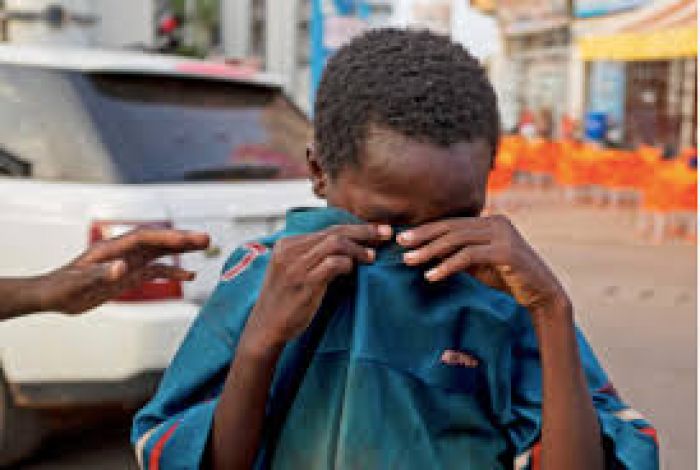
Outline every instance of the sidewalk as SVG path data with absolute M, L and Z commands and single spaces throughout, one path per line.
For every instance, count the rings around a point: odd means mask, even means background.
M 635 234 L 635 214 L 631 211 L 576 207 L 560 204 L 553 195 L 535 194 L 524 192 L 519 201 L 530 205 L 510 214 L 515 223 L 546 260 L 552 265 L 574 300 L 578 323 L 584 330 L 616 387 L 626 400 L 650 419 L 657 428 L 662 448 L 662 468 L 669 470 L 696 469 L 696 253 L 694 245 L 679 243 L 653 245 L 646 243 Z

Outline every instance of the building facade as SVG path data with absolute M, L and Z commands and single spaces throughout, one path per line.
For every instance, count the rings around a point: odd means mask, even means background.
M 499 0 L 497 4 L 497 13 L 504 45 L 504 64 L 500 73 L 504 77 L 500 98 L 507 102 L 508 115 L 503 117 L 505 130 L 514 130 L 525 114 L 544 113 L 550 116 L 551 126 L 550 133 L 554 136 L 560 132 L 559 124 L 570 111 L 569 96 L 569 89 L 571 66 L 570 6 L 568 0 Z
M 223 55 L 228 59 L 242 59 L 254 61 L 263 69 L 277 75 L 283 80 L 285 88 L 289 94 L 302 109 L 309 112 L 310 106 L 311 73 L 310 40 L 311 0 L 286 0 L 282 2 L 270 0 L 221 0 L 221 47 Z
M 616 144 L 633 147 L 642 144 L 667 147 L 671 151 L 697 146 L 697 9 L 695 0 L 583 0 L 574 3 L 576 17 L 572 29 L 576 46 L 576 67 L 579 71 L 580 82 L 574 91 L 585 114 L 602 113 L 607 119 L 608 140 Z
M 151 48 L 154 44 L 159 0 L 60 0 L 4 0 L 0 5 L 0 40 L 16 43 L 67 45 L 110 48 L 133 47 Z

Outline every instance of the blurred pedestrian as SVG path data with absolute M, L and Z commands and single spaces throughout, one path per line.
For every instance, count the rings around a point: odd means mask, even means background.
M 529 139 L 536 137 L 537 133 L 537 129 L 535 123 L 535 116 L 529 109 L 525 109 L 521 114 L 519 121 L 519 131 L 521 135 Z
M 553 115 L 551 109 L 545 107 L 538 110 L 536 114 L 534 119 L 536 132 L 537 137 L 548 140 L 550 140 L 553 138 L 554 130 L 554 122 Z
M 157 279 L 170 279 L 182 281 L 192 280 L 195 274 L 182 268 L 158 263 L 157 259 L 163 256 L 205 249 L 209 243 L 208 234 L 167 229 L 138 229 L 119 237 L 99 242 L 91 247 L 70 263 L 49 273 L 33 277 L 17 278 L 0 278 L 0 320 L 7 319 L 36 312 L 52 311 L 73 314 L 81 313 L 93 308 L 146 281 Z

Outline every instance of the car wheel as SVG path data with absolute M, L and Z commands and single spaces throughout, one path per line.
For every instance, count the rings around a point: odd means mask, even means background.
M 46 431 L 44 420 L 38 411 L 18 407 L 14 404 L 5 381 L 0 372 L 0 469 L 9 466 L 28 456 L 39 447 Z

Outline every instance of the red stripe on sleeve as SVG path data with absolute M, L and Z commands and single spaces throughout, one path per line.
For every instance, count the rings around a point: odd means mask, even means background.
M 652 438 L 657 445 L 659 444 L 657 431 L 652 427 L 648 426 L 649 427 L 640 428 L 639 431 L 644 434 Z
M 242 272 L 259 256 L 268 251 L 268 248 L 263 244 L 256 242 L 251 242 L 244 245 L 243 246 L 250 251 L 237 263 L 222 274 L 221 281 L 230 281 Z
M 608 382 L 608 383 L 596 391 L 596 392 L 610 395 L 615 397 L 619 397 L 619 396 L 615 388 L 611 382 Z
M 532 449 L 530 465 L 531 470 L 541 470 L 541 443 L 542 442 L 538 441 L 533 445 Z
M 244 246 L 249 249 L 258 254 L 262 254 L 266 252 L 268 249 L 266 246 L 258 242 L 250 242 L 244 245 Z
M 239 275 L 242 271 L 246 269 L 258 255 L 256 252 L 251 252 L 246 254 L 242 259 L 231 268 L 222 274 L 221 281 L 228 281 L 234 278 Z
M 172 435 L 176 430 L 180 423 L 181 422 L 177 421 L 158 439 L 150 454 L 148 470 L 159 470 L 160 458 L 164 448 L 167 442 Z

